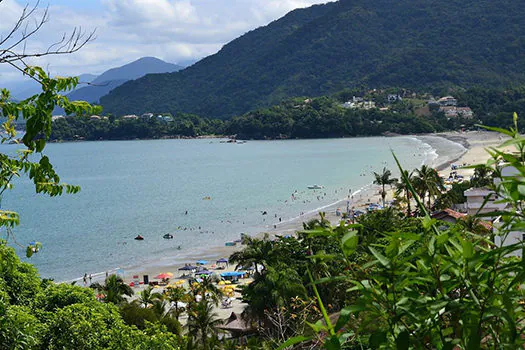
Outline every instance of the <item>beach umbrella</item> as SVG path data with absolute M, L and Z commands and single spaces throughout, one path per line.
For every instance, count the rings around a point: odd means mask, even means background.
M 161 273 L 154 278 L 156 279 L 165 279 L 173 277 L 173 273 L 167 272 L 163 272 L 165 273 Z
M 206 265 L 208 262 L 209 261 L 203 260 L 198 260 L 196 263 L 199 265 Z
M 245 274 L 244 272 L 234 271 L 227 271 L 229 272 L 220 273 L 221 277 L 239 277 L 244 275 Z
M 217 263 L 228 263 L 228 259 L 226 258 L 220 258 L 220 259 L 215 262 Z
M 184 266 L 178 269 L 178 270 L 183 271 L 187 271 L 196 270 L 197 268 L 197 267 L 189 265 L 185 265 L 187 266 Z
M 218 285 L 223 285 L 226 283 L 223 281 L 219 281 Z

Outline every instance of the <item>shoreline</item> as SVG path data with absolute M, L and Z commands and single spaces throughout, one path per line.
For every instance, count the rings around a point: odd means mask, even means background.
M 378 193 L 379 186 L 373 185 L 372 180 L 369 183 L 356 190 L 350 195 L 354 198 L 350 199 L 347 197 L 320 207 L 288 220 L 281 222 L 269 223 L 266 228 L 259 229 L 257 233 L 251 235 L 259 238 L 267 232 L 272 238 L 278 235 L 287 235 L 303 229 L 303 223 L 315 218 L 318 218 L 319 212 L 326 212 L 326 218 L 333 224 L 337 224 L 342 218 L 335 215 L 336 208 L 346 209 L 346 201 L 350 200 L 349 207 L 355 209 L 361 209 L 369 203 L 381 203 L 380 193 Z M 113 273 L 118 272 L 123 276 L 126 281 L 131 281 L 133 275 L 145 275 L 154 276 L 163 271 L 178 272 L 178 268 L 185 264 L 179 263 L 171 263 L 169 257 L 160 257 L 153 260 L 148 264 L 140 266 L 130 266 L 113 268 L 106 270 Z M 208 247 L 198 252 L 185 251 L 180 259 L 184 259 L 188 262 L 193 262 L 200 259 L 211 260 L 215 260 L 224 257 L 228 258 L 231 254 L 237 250 L 242 249 L 242 245 L 238 245 L 233 247 L 219 246 Z M 432 151 L 428 154 L 439 151 L 427 140 L 421 139 L 425 137 L 442 137 L 452 142 L 464 145 L 469 145 L 467 138 L 464 134 L 442 134 L 411 135 L 421 142 L 430 146 Z M 440 159 L 440 154 L 436 152 L 437 158 L 429 160 L 431 162 L 440 161 L 440 164 L 430 164 L 435 167 L 446 168 L 452 163 L 460 159 L 470 150 L 466 148 L 462 153 L 458 155 L 453 159 Z M 91 274 L 94 282 L 103 282 L 105 275 L 105 271 Z M 82 276 L 68 281 L 82 281 Z M 394 168 L 394 175 L 397 171 Z
M 488 160 L 489 156 L 485 149 L 499 145 L 503 140 L 499 134 L 487 132 L 475 132 L 470 134 L 435 134 L 431 137 L 440 137 L 463 146 L 463 151 L 449 158 L 426 141 L 418 138 L 421 142 L 425 143 L 431 147 L 430 155 L 434 151 L 438 156 L 431 160 L 431 165 L 441 172 L 455 163 L 459 163 L 460 167 L 457 171 L 466 177 L 473 174 L 473 169 L 465 169 L 461 167 L 462 164 L 469 165 Z M 184 264 L 162 264 L 160 258 L 155 264 L 139 267 L 130 268 L 130 272 L 119 269 L 112 270 L 121 275 L 125 282 L 129 284 L 134 280 L 133 276 L 138 276 L 138 280 L 142 281 L 145 275 L 149 276 L 150 281 L 155 280 L 155 276 L 162 272 L 171 272 L 175 275 L 170 282 L 186 287 L 188 283 L 187 275 L 178 270 Z M 260 238 L 268 233 L 271 239 L 278 235 L 289 235 L 301 230 L 304 223 L 318 216 L 318 209 L 287 221 L 275 224 L 273 228 L 268 230 L 263 230 L 252 236 Z M 193 263 L 200 259 L 208 260 L 208 270 L 213 270 L 217 259 L 224 258 L 229 258 L 232 253 L 243 248 L 242 244 L 233 247 L 219 246 L 207 248 L 193 259 L 188 256 L 187 261 Z M 380 187 L 371 183 L 351 193 L 351 207 L 356 209 L 361 208 L 371 202 L 380 202 L 381 198 L 378 189 Z M 246 305 L 242 301 L 241 294 L 237 291 L 232 291 L 230 295 L 232 302 L 229 308 L 213 307 L 220 319 L 225 319 L 229 317 L 231 312 L 242 313 Z M 343 218 L 336 215 L 335 209 L 340 207 L 345 208 L 348 198 L 322 207 L 326 215 L 325 218 L 335 225 Z M 103 282 L 106 273 L 92 274 L 93 280 L 89 282 Z M 235 270 L 235 265 L 228 263 L 226 268 L 222 270 L 214 270 L 215 274 Z M 143 283 L 133 287 L 135 295 L 147 288 Z M 388 189 L 387 200 L 392 199 L 393 189 Z M 250 283 L 251 279 L 240 279 L 240 285 Z M 183 324 L 187 321 L 187 314 L 183 314 L 180 319 Z M 155 287 L 156 291 L 161 292 L 165 287 Z M 82 283 L 82 277 L 76 280 Z

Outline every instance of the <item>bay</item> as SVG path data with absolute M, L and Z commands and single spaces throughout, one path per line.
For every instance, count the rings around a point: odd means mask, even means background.
M 438 155 L 451 159 L 465 148 L 442 138 L 421 140 L 411 137 L 268 141 L 249 141 L 245 144 L 225 144 L 216 139 L 182 140 L 160 140 L 48 144 L 45 152 L 50 158 L 64 182 L 82 186 L 81 193 L 54 198 L 37 195 L 27 179 L 17 180 L 14 190 L 4 195 L 1 208 L 19 211 L 22 224 L 13 230 L 21 246 L 35 240 L 43 243 L 44 248 L 29 261 L 38 267 L 42 276 L 60 281 L 78 278 L 84 274 L 156 263 L 160 260 L 183 263 L 188 256 L 239 238 L 241 233 L 255 234 L 271 227 L 276 223 L 301 219 L 300 214 L 318 211 L 371 183 L 373 171 L 380 172 L 383 167 L 396 169 L 391 150 L 395 152 L 408 170 L 425 163 L 436 163 Z M 324 190 L 308 190 L 307 185 L 323 184 Z M 12 151 L 18 146 L 4 145 L 4 152 Z M 161 237 L 168 232 L 175 238 L 167 241 Z M 133 241 L 137 233 L 145 237 L 144 241 Z M 24 251 L 15 244 L 21 257 Z

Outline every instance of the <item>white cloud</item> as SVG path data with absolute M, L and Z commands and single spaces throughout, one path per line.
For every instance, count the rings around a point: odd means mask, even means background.
M 85 30 L 97 29 L 97 39 L 75 54 L 41 58 L 36 63 L 49 69 L 53 73 L 72 75 L 84 73 L 100 73 L 107 69 L 124 64 L 144 56 L 155 56 L 170 62 L 192 59 L 198 59 L 218 51 L 223 45 L 248 31 L 267 24 L 294 9 L 327 2 L 326 0 L 98 0 L 100 5 L 80 9 L 73 2 L 59 1 L 60 5 L 50 6 L 50 20 L 27 48 L 42 50 L 55 40 L 59 39 L 64 32 L 69 32 L 79 25 Z M 4 33 L 7 18 L 14 18 L 21 10 L 22 1 L 4 0 L 0 5 L 0 35 Z M 5 67 L 0 67 L 0 74 L 5 71 Z

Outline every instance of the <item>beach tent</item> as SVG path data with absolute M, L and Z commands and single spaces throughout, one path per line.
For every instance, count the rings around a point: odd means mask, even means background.
M 232 271 L 227 271 L 229 272 L 220 273 L 221 277 L 240 277 L 244 275 L 245 273 L 246 272 Z
M 217 264 L 222 263 L 228 263 L 228 259 L 226 258 L 222 258 L 216 261 Z
M 190 271 L 195 270 L 198 268 L 195 266 L 190 265 L 186 265 L 178 269 L 180 271 Z
M 209 261 L 203 260 L 199 260 L 195 263 L 198 265 L 206 265 L 208 262 Z

